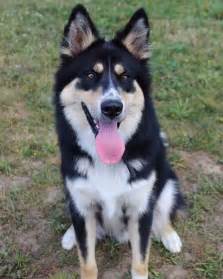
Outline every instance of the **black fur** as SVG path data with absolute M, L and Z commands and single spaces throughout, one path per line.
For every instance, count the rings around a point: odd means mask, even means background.
M 151 196 L 150 201 L 149 200 L 147 211 L 143 213 L 142 217 L 141 215 L 138 221 L 139 229 L 140 245 L 141 255 L 143 260 L 145 259 L 146 253 L 149 243 L 149 238 L 151 231 L 152 224 L 153 218 L 154 201 L 155 201 L 153 196 Z
M 72 200 L 70 198 L 69 206 L 72 220 L 76 235 L 77 240 L 79 245 L 79 248 L 83 258 L 86 260 L 87 254 L 87 247 L 86 240 L 87 234 L 86 230 L 85 221 L 84 217 L 80 214 Z

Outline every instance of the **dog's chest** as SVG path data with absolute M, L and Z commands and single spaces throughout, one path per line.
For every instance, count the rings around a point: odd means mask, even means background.
M 92 166 L 86 161 L 79 161 L 76 167 L 79 172 L 83 172 L 86 176 L 86 178 L 80 178 L 73 180 L 67 180 L 67 187 L 79 210 L 84 214 L 95 205 L 100 205 L 103 209 L 103 213 L 108 219 L 113 217 L 115 215 L 120 215 L 123 207 L 128 210 L 128 214 L 132 214 L 135 212 L 139 213 L 144 211 L 147 205 L 149 196 L 155 181 L 155 173 L 153 172 L 149 175 L 148 179 L 142 179 L 132 183 L 128 183 L 129 175 L 129 171 L 124 163 L 113 165 L 106 165 L 96 160 L 94 166 Z

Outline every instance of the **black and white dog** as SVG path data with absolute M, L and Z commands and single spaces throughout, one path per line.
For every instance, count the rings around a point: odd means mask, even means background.
M 178 235 L 172 226 L 172 220 L 177 210 L 183 203 L 177 178 L 166 159 L 165 150 L 150 93 L 151 78 L 147 63 L 149 56 L 149 25 L 147 15 L 143 9 L 137 10 L 125 27 L 117 33 L 113 40 L 107 41 L 100 37 L 94 24 L 83 6 L 79 5 L 73 9 L 65 29 L 61 47 L 61 63 L 55 77 L 55 90 L 56 122 L 62 162 L 61 170 L 68 200 L 72 221 L 72 225 L 63 236 L 62 245 L 65 249 L 70 249 L 77 244 L 81 268 L 81 279 L 96 279 L 98 274 L 95 256 L 95 249 L 96 239 L 100 239 L 106 236 L 110 236 L 121 242 L 130 241 L 132 252 L 132 279 L 148 279 L 148 265 L 151 234 L 160 239 L 166 248 L 172 252 L 180 252 L 182 244 Z

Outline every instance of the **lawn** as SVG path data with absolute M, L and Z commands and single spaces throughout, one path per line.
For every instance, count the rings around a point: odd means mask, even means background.
M 186 212 L 180 215 L 176 224 L 184 245 L 183 251 L 178 255 L 173 255 L 168 252 L 157 242 L 153 243 L 149 268 L 151 279 L 186 279 L 220 279 L 223 275 L 223 111 L 223 0 L 176 0 L 118 1 L 86 0 L 81 2 L 88 8 L 102 33 L 109 37 L 126 22 L 135 9 L 142 6 L 148 11 L 151 23 L 151 43 L 152 53 L 151 64 L 153 75 L 153 94 L 162 129 L 166 131 L 170 144 L 169 157 L 180 177 L 183 190 L 188 200 L 188 207 Z M 0 82 L 1 86 L 0 103 L 0 263 L 0 278 L 38 278 L 65 279 L 78 278 L 78 261 L 76 251 L 67 252 L 61 249 L 60 239 L 70 222 L 65 206 L 59 170 L 59 154 L 54 127 L 52 96 L 53 77 L 58 63 L 59 44 L 63 27 L 71 9 L 78 2 L 69 0 L 9 0 L 0 2 Z M 101 279 L 130 279 L 130 253 L 128 247 L 109 240 L 97 245 L 97 257 Z

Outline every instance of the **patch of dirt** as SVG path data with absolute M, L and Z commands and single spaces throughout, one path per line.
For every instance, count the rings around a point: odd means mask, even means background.
M 168 41 L 171 41 L 175 43 L 178 42 L 186 43 L 192 45 L 192 46 L 196 46 L 198 42 L 198 34 L 197 29 L 193 28 L 184 29 L 180 28 L 178 28 L 171 32 L 167 32 L 167 37 Z
M 218 245 L 218 249 L 219 253 L 223 254 L 223 243 L 222 243 Z
M 205 253 L 204 249 L 206 241 L 206 239 L 203 239 L 202 236 L 199 235 L 194 232 L 187 231 L 187 233 L 182 235 L 181 237 L 183 241 L 183 250 L 189 262 L 196 262 L 197 258 L 203 257 L 204 253 Z
M 59 166 L 61 161 L 60 157 L 58 155 L 56 156 L 52 156 L 49 160 L 50 163 L 56 166 Z
M 17 187 L 24 187 L 30 185 L 31 181 L 31 178 L 27 176 L 15 176 L 9 177 L 4 175 L 0 175 L 0 190 L 6 191 L 7 190 Z
M 131 266 L 131 252 L 130 247 L 126 247 L 126 251 L 125 252 L 121 254 L 121 258 L 119 262 L 116 267 L 117 267 L 116 271 L 120 274 L 123 275 L 119 278 L 124 278 L 124 275 L 130 270 Z
M 0 177 L 0 190 L 4 190 L 8 189 L 11 184 L 11 179 L 9 177 L 2 175 Z
M 0 254 L 3 254 L 6 250 L 7 249 L 5 244 L 0 238 Z M 0 275 L 1 273 L 1 268 L 0 270 Z
M 108 246 L 107 245 L 107 240 L 103 240 L 103 241 L 98 243 L 97 248 L 97 255 L 96 255 L 98 266 L 99 274 L 99 278 L 106 279 L 115 278 L 119 279 L 126 278 L 126 274 L 130 271 L 131 257 L 131 251 L 129 246 L 125 244 L 119 244 L 117 248 L 118 252 L 117 250 L 114 255 L 112 255 L 111 250 L 115 249 Z
M 44 162 L 40 160 L 31 160 L 28 162 L 26 161 L 23 163 L 29 166 L 29 168 L 34 169 L 39 169 L 44 167 Z
M 29 231 L 27 232 L 21 232 L 17 235 L 19 235 L 17 238 L 17 243 L 21 250 L 25 252 L 28 252 L 32 254 L 37 252 L 39 250 L 40 246 L 40 244 L 38 240 L 38 233 L 42 234 L 42 232 L 33 231 Z
M 183 255 L 185 262 L 188 263 L 194 262 L 196 260 L 194 256 L 191 252 L 185 252 Z
M 190 152 L 181 151 L 180 154 L 182 158 L 185 163 L 187 168 L 189 168 L 192 172 L 196 172 L 198 171 L 202 172 L 206 174 L 212 175 L 216 175 L 223 176 L 223 166 L 217 163 L 211 156 L 204 152 L 196 152 L 188 153 Z
M 211 156 L 204 152 L 190 152 L 180 151 L 179 153 L 183 162 L 184 167 L 177 170 L 178 175 L 180 179 L 184 193 L 194 193 L 198 191 L 197 176 L 197 175 L 202 173 L 206 175 L 213 175 L 218 176 L 223 178 L 223 165 L 218 164 L 216 160 Z
M 102 278 L 103 279 L 115 279 L 113 278 L 119 279 L 123 278 L 121 274 L 120 273 L 120 272 L 112 270 L 108 270 L 104 272 Z
M 49 225 L 45 219 L 43 219 L 41 212 L 36 209 L 32 209 L 27 213 L 26 220 L 26 224 L 28 224 L 31 229 L 18 231 L 15 236 L 15 241 L 18 245 L 20 249 L 26 253 L 33 254 L 31 255 L 36 255 L 37 253 L 44 244 L 45 243 L 50 239 L 52 233 L 50 229 Z
M 35 171 L 39 171 L 39 170 L 44 168 L 44 162 L 41 160 L 31 160 L 27 159 L 29 160 L 22 160 L 20 165 L 23 172 L 29 174 L 33 172 L 35 173 Z
M 211 236 L 214 237 L 213 241 L 216 242 L 218 247 L 222 247 L 223 250 L 223 238 L 222 234 L 223 230 L 223 204 L 222 200 L 221 200 L 216 203 L 216 204 L 213 211 L 213 215 L 207 215 L 203 224 L 203 227 L 206 232 Z
M 50 187 L 46 189 L 46 196 L 45 203 L 51 203 L 49 204 L 55 203 L 63 198 L 63 194 L 62 189 L 61 189 L 57 187 Z
M 26 119 L 29 115 L 29 113 L 26 109 L 24 103 L 20 102 L 17 102 L 13 104 L 13 106 L 5 108 L 7 109 L 5 110 L 3 110 L 2 115 L 3 117 L 4 115 L 8 118 L 6 119 L 17 120 L 22 120 Z
M 188 277 L 188 272 L 180 266 L 172 265 L 163 265 L 163 266 L 160 271 L 164 277 L 166 279 L 187 279 Z

